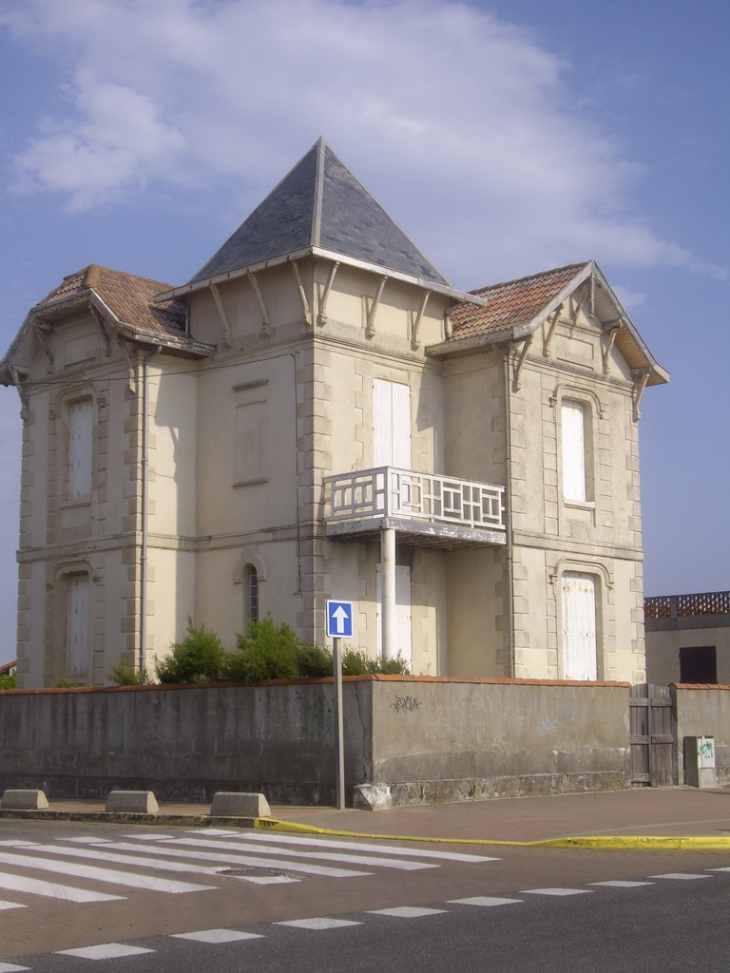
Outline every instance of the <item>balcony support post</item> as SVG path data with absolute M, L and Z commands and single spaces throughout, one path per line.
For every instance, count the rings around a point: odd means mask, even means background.
M 382 642 L 383 658 L 388 660 L 397 658 L 398 652 L 396 644 L 396 531 L 392 528 L 382 528 L 381 533 L 382 591 Z

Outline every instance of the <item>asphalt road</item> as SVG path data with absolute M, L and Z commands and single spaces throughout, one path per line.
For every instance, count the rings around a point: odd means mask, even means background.
M 451 971 L 607 971 L 723 971 L 730 971 L 730 852 L 691 852 L 556 850 L 383 842 L 225 830 L 155 829 L 117 825 L 2 820 L 0 828 L 0 973 L 18 969 L 53 971 L 103 970 L 166 973 L 237 973 L 241 971 Z

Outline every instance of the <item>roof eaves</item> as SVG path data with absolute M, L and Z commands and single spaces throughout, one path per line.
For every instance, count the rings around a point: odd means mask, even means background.
M 412 284 L 424 289 L 447 296 L 460 303 L 468 303 L 487 307 L 488 299 L 458 290 L 449 286 L 430 279 L 407 274 L 361 260 L 316 246 L 311 246 L 292 253 L 273 258 L 181 286 L 154 296 L 156 302 L 182 297 L 194 292 L 222 283 L 311 256 L 318 257 Z

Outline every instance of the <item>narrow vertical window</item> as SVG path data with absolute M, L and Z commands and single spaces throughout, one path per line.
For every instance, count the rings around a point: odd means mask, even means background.
M 375 378 L 373 390 L 374 462 L 374 466 L 393 466 L 405 469 L 411 469 L 411 427 L 410 386 Z
M 71 679 L 81 681 L 87 679 L 89 666 L 89 577 L 85 572 L 68 576 L 67 589 L 67 676 Z
M 86 399 L 72 404 L 69 411 L 68 483 L 68 496 L 70 500 L 82 500 L 90 497 L 92 482 L 92 445 L 93 415 L 91 399 Z
M 585 406 L 579 402 L 564 400 L 561 407 L 562 471 L 563 499 L 569 502 L 587 502 L 586 480 L 585 425 Z
M 244 589 L 244 618 L 245 622 L 257 622 L 259 619 L 259 583 L 258 574 L 256 568 L 251 565 L 247 565 L 244 571 L 243 579 Z

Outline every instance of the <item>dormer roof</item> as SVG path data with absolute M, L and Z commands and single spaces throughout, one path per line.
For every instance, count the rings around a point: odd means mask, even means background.
M 467 302 L 456 306 L 449 312 L 453 331 L 446 341 L 428 348 L 426 353 L 436 358 L 472 352 L 482 346 L 529 338 L 568 298 L 581 292 L 582 298 L 577 300 L 588 309 L 604 330 L 616 329 L 615 346 L 622 354 L 632 372 L 643 372 L 648 375 L 647 385 L 666 384 L 670 375 L 655 359 L 595 261 L 587 261 L 558 268 L 526 277 L 477 289 L 473 294 L 484 300 L 482 307 Z

